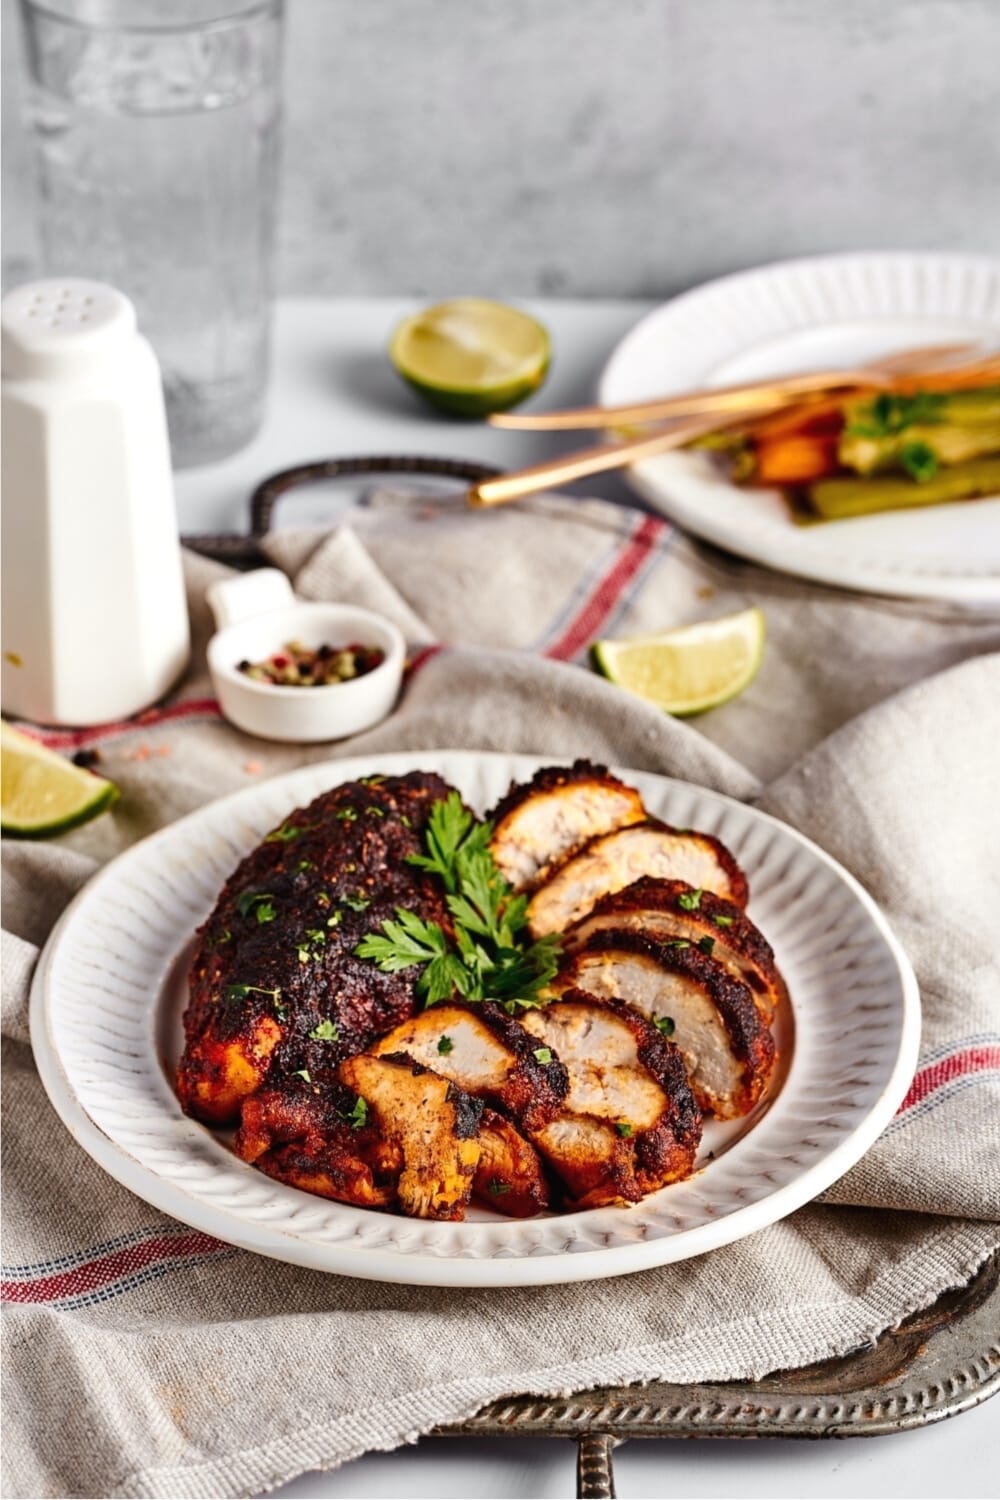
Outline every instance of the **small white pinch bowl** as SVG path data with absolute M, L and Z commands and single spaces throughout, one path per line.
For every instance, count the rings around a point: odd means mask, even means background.
M 309 743 L 341 739 L 373 726 L 389 714 L 398 698 L 405 658 L 405 643 L 400 630 L 385 617 L 355 605 L 298 601 L 285 574 L 266 568 L 213 584 L 205 595 L 219 628 L 208 644 L 207 661 L 215 693 L 225 717 L 244 732 L 275 741 Z M 370 672 L 346 682 L 300 687 L 271 684 L 252 679 L 238 669 L 240 661 L 260 661 L 293 640 L 313 649 L 325 644 L 338 648 L 356 641 L 383 650 L 384 660 Z

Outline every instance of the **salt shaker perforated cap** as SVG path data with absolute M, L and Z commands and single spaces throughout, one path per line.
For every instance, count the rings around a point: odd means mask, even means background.
M 0 331 L 2 335 L 2 369 L 4 378 L 21 379 L 70 377 L 85 374 L 101 363 L 125 351 L 136 334 L 136 314 L 132 303 L 122 292 L 102 283 L 76 278 L 40 280 L 6 294 L 0 306 Z

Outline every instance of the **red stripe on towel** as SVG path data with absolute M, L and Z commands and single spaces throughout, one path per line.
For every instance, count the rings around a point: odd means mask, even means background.
M 150 709 L 130 719 L 72 730 L 53 730 L 27 725 L 16 725 L 22 732 L 51 749 L 59 750 L 80 748 L 102 740 L 141 730 L 184 721 L 193 718 L 222 718 L 221 710 L 215 698 L 185 700 L 162 709 Z
M 647 559 L 648 553 L 668 528 L 666 522 L 656 517 L 646 516 L 587 598 L 578 612 L 555 643 L 546 650 L 545 656 L 557 660 L 570 660 L 597 635 L 603 623 L 612 613 L 626 588 Z
M 958 1078 L 973 1073 L 1000 1070 L 1000 1046 L 980 1046 L 966 1049 L 939 1060 L 917 1072 L 897 1113 L 901 1114 L 919 1103 L 931 1093 Z
M 0 1284 L 2 1300 L 14 1303 L 44 1303 L 69 1299 L 89 1292 L 133 1274 L 157 1262 L 166 1262 L 223 1251 L 229 1254 L 231 1247 L 201 1232 L 193 1232 L 172 1236 L 157 1235 L 150 1239 L 98 1257 L 67 1271 L 30 1280 L 6 1280 Z

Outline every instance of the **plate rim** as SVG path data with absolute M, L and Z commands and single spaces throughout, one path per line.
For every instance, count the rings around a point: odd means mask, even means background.
M 787 556 L 780 534 L 741 540 L 738 523 L 714 525 L 710 514 L 707 523 L 673 500 L 666 483 L 656 477 L 661 470 L 684 460 L 681 455 L 664 455 L 624 469 L 624 477 L 634 492 L 686 532 L 779 573 L 836 588 L 896 598 L 947 602 L 979 607 L 1000 603 L 1000 574 L 987 575 L 935 572 L 930 567 L 909 574 L 864 561 L 836 559 L 827 567 L 822 556 Z M 596 399 L 601 405 L 615 404 L 607 389 L 619 365 L 662 319 L 686 309 L 703 296 L 759 278 L 859 265 L 923 265 L 967 267 L 971 270 L 1000 272 L 1000 258 L 986 253 L 908 250 L 863 250 L 788 257 L 720 275 L 665 300 L 645 313 L 617 343 L 604 362 L 597 381 Z M 837 326 L 833 321 L 808 325 L 823 328 Z
M 920 1037 L 919 987 L 910 962 L 879 905 L 855 877 L 821 847 L 780 818 L 697 783 L 634 768 L 613 766 L 614 774 L 647 777 L 711 799 L 779 829 L 835 874 L 869 917 L 887 949 L 900 980 L 900 1036 L 896 1058 L 877 1098 L 852 1131 L 816 1162 L 764 1198 L 677 1234 L 594 1249 L 529 1256 L 470 1257 L 425 1255 L 393 1249 L 321 1245 L 296 1234 L 247 1222 L 242 1216 L 201 1200 L 140 1162 L 93 1119 L 75 1093 L 62 1062 L 51 1026 L 48 979 L 65 934 L 80 907 L 139 850 L 175 837 L 179 828 L 196 825 L 209 809 L 254 800 L 265 787 L 330 772 L 333 786 L 352 777 L 342 769 L 363 762 L 369 773 L 406 774 L 401 768 L 428 770 L 450 756 L 523 763 L 527 767 L 565 764 L 565 758 L 522 753 L 438 748 L 312 762 L 209 801 L 131 845 L 96 872 L 71 901 L 54 926 L 38 960 L 31 986 L 29 1008 L 30 1038 L 36 1066 L 50 1103 L 75 1140 L 107 1174 L 147 1203 L 183 1223 L 237 1247 L 309 1269 L 387 1283 L 457 1288 L 543 1285 L 608 1278 L 685 1260 L 731 1243 L 784 1218 L 828 1188 L 866 1153 L 902 1102 L 916 1068 Z

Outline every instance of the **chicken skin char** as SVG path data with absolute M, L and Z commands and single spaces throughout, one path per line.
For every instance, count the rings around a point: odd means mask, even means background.
M 433 805 L 450 790 L 437 775 L 413 775 L 344 784 L 295 812 L 239 864 L 199 934 L 189 979 L 190 1001 L 184 1017 L 186 1044 L 177 1075 L 177 1092 L 185 1111 L 210 1124 L 228 1124 L 237 1117 L 242 1101 L 270 1080 L 305 1070 L 316 1080 L 331 1077 L 339 1061 L 356 1053 L 415 1010 L 417 969 L 387 975 L 353 953 L 358 941 L 402 905 L 428 920 L 448 924 L 443 894 L 434 878 L 407 862 L 407 856 L 420 851 L 422 834 Z

